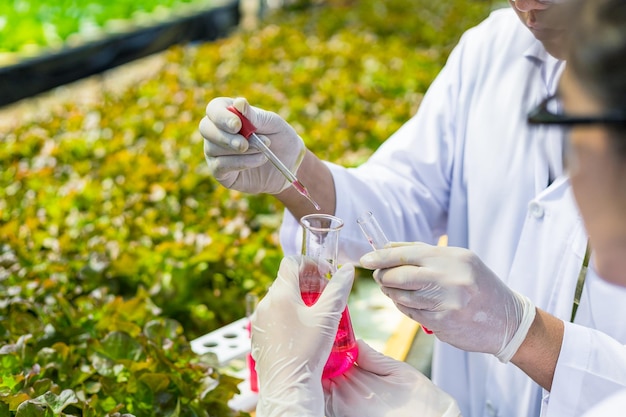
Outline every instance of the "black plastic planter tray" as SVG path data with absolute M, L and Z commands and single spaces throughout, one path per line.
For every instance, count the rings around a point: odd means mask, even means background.
M 33 96 L 51 89 L 107 70 L 165 49 L 175 44 L 197 41 L 210 41 L 224 36 L 239 23 L 239 1 L 232 2 L 187 16 L 121 34 L 117 34 L 76 47 L 63 49 L 58 52 L 43 55 L 8 66 L 0 67 L 0 107 Z

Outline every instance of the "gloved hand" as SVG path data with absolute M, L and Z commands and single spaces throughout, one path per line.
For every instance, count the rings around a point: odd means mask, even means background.
M 509 362 L 523 341 L 535 317 L 535 306 L 528 298 L 511 290 L 472 252 L 463 248 L 434 246 L 422 243 L 392 243 L 390 247 L 365 254 L 360 260 L 363 267 L 375 270 L 374 277 L 385 294 L 392 299 L 400 311 L 430 329 L 441 340 L 466 351 L 493 353 L 503 363 Z
M 221 97 L 211 100 L 206 107 L 206 116 L 201 120 L 199 128 L 201 135 L 205 138 L 204 145 L 205 157 L 212 175 L 226 188 L 254 194 L 260 193 L 277 194 L 290 186 L 289 182 L 267 159 L 260 151 L 248 146 L 248 141 L 238 133 L 242 126 L 240 118 L 226 108 L 231 104 L 245 116 L 257 129 L 256 133 L 276 155 L 291 172 L 295 174 L 306 152 L 304 142 L 290 125 L 275 113 L 250 106 L 244 98 L 233 99 Z
M 342 312 L 346 306 L 354 278 L 354 267 L 350 264 L 346 264 L 335 273 L 315 304 L 307 307 L 301 297 L 299 282 L 299 267 L 304 258 L 300 257 L 287 257 L 282 260 L 277 277 L 266 295 L 260 302 L 251 318 L 252 328 L 252 357 L 255 359 L 259 385 L 259 396 L 256 412 L 258 417 L 284 416 L 288 415 L 322 417 L 324 413 L 324 399 L 321 381 L 322 373 L 334 342 Z
M 361 340 L 358 340 L 359 354 L 358 363 L 342 375 L 323 381 L 326 417 L 414 417 L 460 417 L 461 413 L 454 399 L 435 385 L 426 377 L 407 363 L 401 362 L 386 356 L 373 349 Z

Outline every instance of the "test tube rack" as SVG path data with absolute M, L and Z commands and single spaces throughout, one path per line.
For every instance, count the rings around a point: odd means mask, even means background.
M 248 318 L 244 317 L 214 331 L 199 337 L 190 342 L 192 350 L 197 354 L 214 353 L 217 357 L 218 362 L 220 366 L 224 366 L 236 359 L 246 358 L 244 357 L 250 350 L 250 339 L 247 328 Z

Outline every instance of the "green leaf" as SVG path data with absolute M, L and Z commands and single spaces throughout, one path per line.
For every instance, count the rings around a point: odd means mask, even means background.
M 77 403 L 78 399 L 74 391 L 67 389 L 62 391 L 59 395 L 57 395 L 51 392 L 47 392 L 41 396 L 29 401 L 32 403 L 47 406 L 53 415 L 59 415 L 68 405 Z
M 26 401 L 21 403 L 17 409 L 15 417 L 47 417 L 46 408 L 42 405 L 38 403 L 35 403 L 31 401 Z
M 113 360 L 122 360 L 137 361 L 142 357 L 143 353 L 142 345 L 137 341 L 126 333 L 122 332 L 111 332 L 101 341 L 103 350 L 101 353 Z
M 139 381 L 147 386 L 151 391 L 155 393 L 166 390 L 169 385 L 170 380 L 167 374 L 163 373 L 144 373 L 139 377 Z

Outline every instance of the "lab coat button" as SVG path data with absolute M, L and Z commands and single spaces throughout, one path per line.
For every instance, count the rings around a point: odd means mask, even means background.
M 532 216 L 538 219 L 542 218 L 543 217 L 545 213 L 543 208 L 539 202 L 534 201 L 529 204 L 529 211 Z

